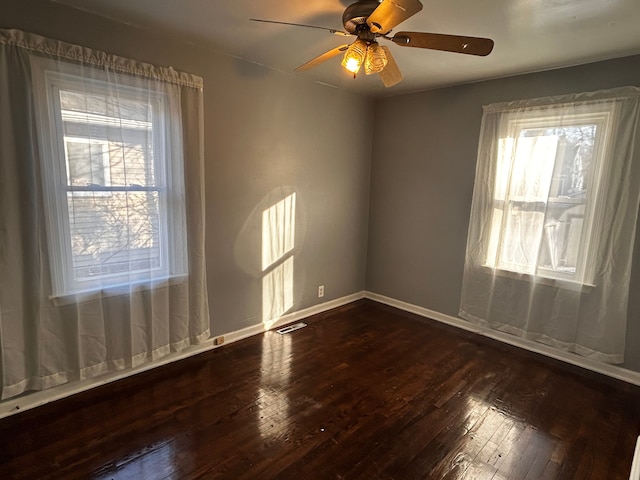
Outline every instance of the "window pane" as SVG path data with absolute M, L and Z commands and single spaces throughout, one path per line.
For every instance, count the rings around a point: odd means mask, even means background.
M 68 180 L 70 185 L 75 186 L 97 185 L 104 186 L 110 184 L 109 171 L 109 159 L 105 144 L 87 141 L 65 139 L 68 171 Z
M 566 126 L 542 129 L 528 129 L 522 131 L 522 136 L 530 137 L 537 135 L 553 136 L 557 138 L 558 145 L 551 189 L 549 196 L 556 197 L 585 198 L 591 172 L 591 167 L 594 162 L 594 147 L 597 130 L 597 125 L 586 125 Z
M 531 136 L 521 135 L 518 139 L 513 157 L 510 163 L 511 173 L 508 194 L 508 211 L 504 219 L 501 244 L 498 263 L 498 267 L 525 273 L 535 273 L 542 235 L 547 198 L 552 179 L 557 148 L 557 137 L 550 135 Z
M 64 136 L 91 145 L 91 152 L 88 147 L 73 146 L 71 151 L 67 148 L 67 160 L 71 185 L 84 186 L 92 184 L 99 185 L 128 186 L 154 186 L 157 182 L 156 165 L 154 161 L 152 107 L 148 101 L 128 99 L 122 96 L 112 97 L 104 95 L 65 90 L 60 90 Z M 98 170 L 108 171 L 109 176 L 107 184 L 99 174 L 91 173 Z M 102 148 L 104 157 L 99 159 L 99 148 Z M 104 164 L 100 170 L 100 163 Z
M 576 273 L 579 255 L 583 234 L 583 224 L 585 208 L 584 204 L 577 205 L 570 203 L 564 204 L 559 202 L 549 203 L 544 226 L 544 247 L 540 253 L 539 265 L 544 268 L 567 273 Z
M 122 141 L 117 141 L 109 142 L 109 151 L 111 175 L 112 186 L 156 186 L 156 175 L 151 148 L 147 143 L 147 135 L 136 132 L 122 131 Z
M 533 137 L 523 136 L 518 139 L 513 163 L 510 188 L 510 198 L 534 202 L 546 202 L 553 174 L 558 140 L 556 136 L 550 135 L 543 135 Z
M 72 260 L 75 280 L 89 280 L 98 276 L 162 268 L 159 199 L 158 192 L 110 192 L 110 196 L 80 194 L 68 192 L 68 202 L 72 247 Z
M 544 214 L 539 212 L 529 210 L 527 205 L 514 205 L 510 208 L 505 221 L 499 267 L 526 273 L 535 273 L 535 269 L 540 245 Z

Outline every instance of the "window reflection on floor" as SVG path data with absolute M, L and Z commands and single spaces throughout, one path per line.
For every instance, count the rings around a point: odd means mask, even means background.
M 292 355 L 291 335 L 281 335 L 274 332 L 265 332 L 263 339 L 261 366 L 261 385 L 258 392 L 258 424 L 262 438 L 279 438 L 286 439 L 290 429 L 289 419 L 290 415 L 289 397 L 286 393 L 290 382 Z

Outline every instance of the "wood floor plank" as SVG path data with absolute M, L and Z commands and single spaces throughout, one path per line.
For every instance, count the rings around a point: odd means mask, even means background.
M 510 480 L 557 479 L 627 480 L 636 439 L 640 432 L 640 388 L 620 382 L 366 300 L 307 319 L 308 327 L 284 336 L 269 332 L 0 420 L 0 479 L 250 479 L 364 479 L 368 480 L 455 479 Z

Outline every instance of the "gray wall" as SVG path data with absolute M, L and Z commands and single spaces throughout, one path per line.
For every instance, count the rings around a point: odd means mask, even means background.
M 344 111 L 350 111 L 349 118 L 372 118 L 373 102 L 369 99 L 313 83 L 301 77 L 274 71 L 217 53 L 214 46 L 193 45 L 166 32 L 149 31 L 118 23 L 63 6 L 39 0 L 15 0 L 3 3 L 0 9 L 0 27 L 20 29 L 159 65 L 167 65 L 204 77 L 205 117 L 206 232 L 207 270 L 212 328 L 214 335 L 236 330 L 261 322 L 262 318 L 262 275 L 260 261 L 261 211 L 295 190 L 297 200 L 294 299 L 293 311 L 318 304 L 317 285 L 325 284 L 325 301 L 362 291 L 365 284 L 370 159 L 371 155 L 371 125 L 366 122 L 354 122 L 346 118 Z
M 474 182 L 477 149 L 483 105 L 490 103 L 640 84 L 640 56 L 472 84 L 380 100 L 376 103 L 372 168 L 367 275 L 367 290 L 453 316 L 458 313 L 469 216 Z M 636 253 L 631 286 L 625 367 L 640 372 L 640 297 L 636 293 L 640 286 L 640 262 Z M 636 241 L 636 252 L 640 252 L 640 241 Z

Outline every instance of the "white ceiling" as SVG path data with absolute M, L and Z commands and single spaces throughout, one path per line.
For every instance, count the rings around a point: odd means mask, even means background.
M 420 31 L 492 38 L 495 42 L 494 51 L 487 57 L 481 57 L 397 46 L 387 41 L 404 76 L 403 82 L 386 90 L 377 77 L 361 74 L 354 80 L 340 65 L 340 57 L 332 59 L 312 70 L 299 74 L 312 80 L 370 95 L 385 96 L 595 61 L 640 53 L 640 0 L 422 0 L 423 10 L 397 27 L 395 31 Z M 194 42 L 206 43 L 223 52 L 282 71 L 293 73 L 294 68 L 332 48 L 353 41 L 353 37 L 336 36 L 321 30 L 251 22 L 249 17 L 315 25 L 342 30 L 342 11 L 355 0 L 86 0 L 52 0 L 131 24 L 158 29 Z

